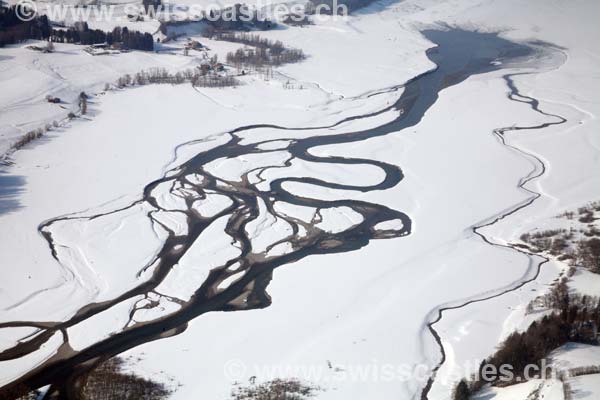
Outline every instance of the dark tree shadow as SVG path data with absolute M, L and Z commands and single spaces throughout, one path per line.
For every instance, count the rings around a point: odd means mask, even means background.
M 14 211 L 22 207 L 19 200 L 19 196 L 23 191 L 25 183 L 25 178 L 21 176 L 9 175 L 2 171 L 0 171 L 0 214 L 2 214 Z

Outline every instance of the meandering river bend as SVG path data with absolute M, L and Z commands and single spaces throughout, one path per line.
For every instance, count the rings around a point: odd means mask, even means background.
M 400 238 L 411 233 L 412 220 L 405 213 L 374 203 L 350 199 L 329 201 L 295 194 L 286 189 L 286 183 L 295 182 L 327 188 L 365 192 L 385 190 L 402 183 L 403 173 L 399 166 L 374 160 L 333 156 L 316 156 L 309 151 L 318 146 L 358 142 L 382 135 L 399 134 L 419 122 L 444 88 L 459 84 L 470 76 L 521 65 L 535 67 L 536 59 L 543 56 L 547 46 L 541 43 L 519 44 L 502 39 L 496 34 L 449 28 L 441 30 L 424 30 L 423 35 L 437 45 L 426 53 L 438 67 L 390 90 L 403 90 L 397 102 L 375 113 L 347 118 L 331 126 L 291 128 L 266 124 L 239 127 L 229 132 L 225 143 L 200 152 L 145 187 L 142 197 L 127 207 L 95 215 L 60 217 L 40 224 L 39 230 L 46 240 L 54 258 L 60 263 L 62 258 L 56 249 L 54 226 L 71 220 L 88 221 L 112 217 L 137 205 L 146 204 L 151 210 L 146 216 L 167 231 L 168 235 L 152 262 L 140 269 L 152 267 L 150 277 L 141 284 L 109 301 L 87 305 L 66 321 L 52 322 L 18 321 L 0 324 L 0 328 L 28 326 L 38 328 L 37 333 L 13 347 L 0 352 L 0 361 L 15 359 L 36 351 L 57 333 L 62 333 L 63 343 L 55 355 L 0 391 L 22 386 L 32 388 L 52 385 L 47 398 L 78 398 L 80 389 L 77 378 L 105 360 L 141 344 L 185 331 L 188 322 L 202 314 L 215 311 L 235 311 L 267 307 L 271 302 L 267 290 L 274 269 L 312 255 L 354 251 L 368 245 L 371 240 Z M 240 253 L 211 270 L 205 280 L 200 282 L 189 300 L 181 301 L 179 310 L 149 321 L 134 323 L 107 338 L 81 350 L 72 350 L 68 340 L 68 329 L 95 315 L 136 296 L 149 296 L 165 279 L 202 233 L 222 217 L 228 219 L 224 230 Z M 377 184 L 365 185 L 342 184 L 311 177 L 282 177 L 270 181 L 268 190 L 258 188 L 262 173 L 272 168 L 288 168 L 294 160 L 330 165 L 372 166 L 382 171 L 385 177 Z M 212 161 L 275 152 L 286 152 L 287 158 L 283 164 L 262 166 L 246 172 L 236 181 L 227 180 L 210 172 L 206 167 Z M 292 232 L 268 246 L 266 251 L 255 250 L 245 227 L 259 217 L 261 203 L 276 220 L 286 221 Z M 317 227 L 325 210 L 343 207 L 360 215 L 360 221 L 344 230 L 332 232 Z M 328 129 L 353 120 L 368 118 L 389 111 L 395 112 L 397 118 L 376 128 L 332 134 Z M 265 128 L 287 131 L 312 130 L 318 132 L 310 137 L 285 139 L 285 135 L 258 143 L 245 144 L 241 135 L 250 131 Z M 213 215 L 204 215 L 194 207 L 194 202 L 216 194 L 229 199 L 227 206 Z M 313 209 L 315 213 L 312 221 L 305 221 L 277 210 L 277 201 Z M 187 234 L 179 234 L 155 217 L 160 212 L 184 214 Z M 169 186 L 169 194 L 182 199 L 186 206 L 179 210 L 167 209 L 159 197 L 158 188 Z M 286 243 L 288 251 L 270 255 L 269 250 Z M 218 286 L 233 275 L 240 277 L 223 289 Z M 427 388 L 422 397 L 427 398 Z M 276 149 L 269 148 L 276 142 Z

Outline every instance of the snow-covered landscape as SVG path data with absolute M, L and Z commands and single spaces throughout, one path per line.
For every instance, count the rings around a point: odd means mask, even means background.
M 352 1 L 349 16 L 308 14 L 301 24 L 275 18 L 276 8 L 307 10 L 326 1 L 252 1 L 246 5 L 261 18 L 240 25 L 191 20 L 170 22 L 143 9 L 162 2 L 117 2 L 35 1 L 36 18 L 26 22 L 12 17 L 24 4 L 12 0 L 3 5 L 0 23 L 0 390 L 0 399 L 75 399 L 342 400 L 354 399 L 447 400 L 560 400 L 600 398 L 600 122 L 600 52 L 599 3 L 591 0 L 412 0 Z M 54 6 L 77 12 L 103 6 L 115 7 L 112 17 L 92 16 L 85 26 L 71 17 L 52 19 Z M 180 13 L 216 6 L 207 0 L 183 0 L 164 4 Z M 487 367 L 512 367 L 512 379 L 481 378 Z M 227 10 L 233 3 L 219 2 L 216 9 Z

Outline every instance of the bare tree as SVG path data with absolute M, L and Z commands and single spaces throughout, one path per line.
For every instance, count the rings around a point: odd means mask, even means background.
M 80 110 L 82 115 L 85 115 L 87 112 L 87 96 L 85 92 L 81 92 L 79 96 L 79 104 Z

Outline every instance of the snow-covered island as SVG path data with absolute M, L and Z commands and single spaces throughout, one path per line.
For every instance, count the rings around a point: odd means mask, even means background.
M 413 400 L 563 400 L 600 398 L 600 126 L 598 1 L 519 0 L 342 0 L 219 2 L 204 0 L 24 1 L 8 0 L 0 11 L 0 399 Z

